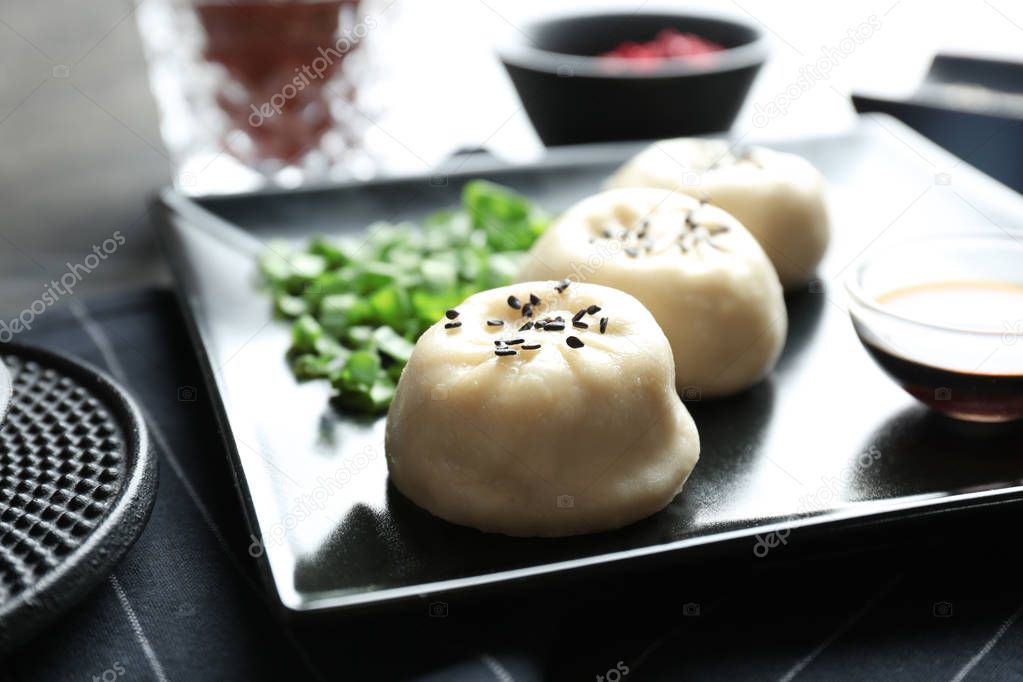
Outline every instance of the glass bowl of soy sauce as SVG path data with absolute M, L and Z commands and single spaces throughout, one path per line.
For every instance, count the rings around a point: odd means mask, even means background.
M 1000 236 L 953 236 L 929 238 L 885 248 L 861 260 L 846 283 L 850 299 L 849 310 L 856 334 L 881 369 L 913 397 L 950 417 L 977 422 L 1001 422 L 1023 418 L 1023 233 Z

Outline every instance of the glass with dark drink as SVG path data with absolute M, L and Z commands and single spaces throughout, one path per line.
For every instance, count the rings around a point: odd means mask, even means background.
M 139 25 L 146 47 L 153 89 L 160 106 L 165 139 L 179 167 L 178 182 L 185 189 L 201 185 L 200 191 L 242 189 L 268 181 L 291 185 L 328 175 L 358 143 L 343 113 L 356 94 L 355 79 L 348 60 L 378 23 L 376 17 L 363 14 L 360 0 L 151 0 L 139 9 Z

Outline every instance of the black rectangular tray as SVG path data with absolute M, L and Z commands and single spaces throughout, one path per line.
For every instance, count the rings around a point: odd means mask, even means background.
M 1007 61 L 937 54 L 919 90 L 904 98 L 894 98 L 866 92 L 854 92 L 851 97 L 854 106 L 858 112 L 879 112 L 893 116 L 943 147 L 1017 191 L 1023 191 L 1023 165 L 1019 162 L 1023 153 L 1023 105 L 1019 96 L 1023 93 L 1023 63 Z M 989 95 L 978 100 L 962 100 L 961 86 L 973 87 Z
M 852 332 L 841 283 L 861 253 L 911 235 L 962 232 L 1023 234 L 1023 199 L 887 116 L 870 115 L 846 134 L 771 144 L 806 157 L 827 176 L 834 237 L 818 280 L 787 298 L 791 325 L 784 355 L 770 378 L 742 395 L 723 400 L 687 403 L 701 432 L 702 456 L 683 494 L 654 517 L 617 531 L 564 539 L 520 539 L 485 534 L 438 520 L 407 501 L 388 484 L 382 439 L 384 421 L 340 415 L 328 403 L 328 387 L 322 383 L 296 384 L 283 358 L 289 339 L 288 325 L 273 318 L 253 261 L 268 238 L 302 238 L 315 233 L 357 233 L 376 220 L 416 220 L 433 210 L 457 204 L 462 183 L 481 176 L 513 187 L 555 212 L 600 189 L 603 179 L 640 146 L 621 144 L 556 149 L 539 165 L 511 168 L 474 160 L 446 174 L 337 187 L 192 200 L 167 189 L 155 207 L 158 228 L 216 404 L 253 535 L 252 554 L 263 558 L 269 581 L 284 607 L 293 613 L 343 608 L 631 561 L 697 555 L 725 541 L 757 556 L 779 538 L 790 546 L 811 534 L 1017 500 L 1023 496 L 1023 429 L 1017 425 L 983 426 L 952 422 L 917 405 L 874 366 Z

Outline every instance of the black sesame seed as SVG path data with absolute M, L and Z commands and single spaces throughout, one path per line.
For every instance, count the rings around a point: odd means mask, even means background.
M 529 317 L 533 316 L 533 305 L 527 302 L 522 308 L 524 316 Z
M 502 320 L 494 319 L 488 319 L 486 325 L 494 327 L 503 326 L 504 322 Z
M 578 337 L 574 336 L 567 336 L 566 341 L 567 345 L 572 348 L 575 349 L 583 347 L 585 345 Z
M 523 306 L 520 301 L 517 297 L 513 296 L 508 296 L 507 302 L 510 307 L 514 309 L 519 309 Z
M 560 293 L 564 292 L 570 285 L 571 281 L 567 279 L 563 279 L 559 284 L 554 287 Z
M 498 339 L 494 340 L 494 345 L 498 347 L 503 346 L 505 342 L 503 341 L 505 340 Z
M 516 338 L 518 339 L 505 340 L 505 345 L 511 346 L 512 345 L 516 345 L 524 343 L 524 339 L 520 338 Z
M 530 293 L 529 298 L 531 304 L 535 305 L 539 305 L 541 301 L 539 297 L 532 293 Z
M 528 330 L 532 328 L 533 324 L 531 321 L 527 321 L 523 326 L 518 329 L 519 332 Z
M 553 322 L 546 324 L 543 328 L 544 331 L 561 331 L 565 329 L 565 326 L 563 322 Z
M 604 228 L 603 232 L 603 236 L 608 239 L 611 239 L 614 235 L 613 231 L 609 228 Z
M 580 310 L 573 315 L 572 321 L 575 322 L 581 320 L 583 316 L 588 312 L 586 308 Z
M 573 321 L 573 327 L 583 329 L 589 328 L 587 327 L 590 326 L 586 323 L 581 321 Z
M 564 318 L 563 317 L 559 315 L 554 318 L 556 322 L 563 322 L 564 320 Z
M 459 311 L 452 309 L 450 309 L 445 312 L 445 316 L 450 320 L 453 320 L 459 316 Z
M 536 350 L 540 348 L 542 344 L 528 344 L 522 346 L 522 350 Z
M 507 356 L 516 355 L 517 353 L 515 350 L 507 348 L 503 348 L 495 350 L 495 355 L 500 356 Z
M 445 330 L 446 329 L 451 329 L 460 327 L 463 323 L 459 321 L 455 321 L 453 322 L 449 322 L 444 325 Z
M 601 307 L 595 304 L 591 304 L 585 311 L 588 315 L 593 315 L 601 311 Z
M 607 326 L 609 321 L 607 317 L 603 317 L 605 318 L 601 318 L 599 325 L 600 333 L 602 334 L 606 332 Z

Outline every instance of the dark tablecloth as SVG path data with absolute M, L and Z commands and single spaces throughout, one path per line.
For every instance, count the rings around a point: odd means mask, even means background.
M 250 542 L 208 396 L 201 388 L 195 400 L 179 400 L 180 386 L 204 386 L 174 298 L 166 291 L 142 291 L 47 312 L 20 340 L 73 354 L 116 377 L 138 399 L 150 424 L 160 463 L 159 491 L 149 525 L 114 573 L 57 623 L 0 664 L 0 678 L 19 681 L 76 680 L 260 680 L 264 679 L 517 681 L 552 680 L 932 680 L 1023 679 L 1023 554 L 1018 545 L 1019 507 L 1007 505 L 987 511 L 803 542 L 795 532 L 761 559 L 747 546 L 680 563 L 662 560 L 634 570 L 613 568 L 596 576 L 517 585 L 503 591 L 449 595 L 447 617 L 432 617 L 424 601 L 310 622 L 284 622 L 264 590 L 247 550 Z

